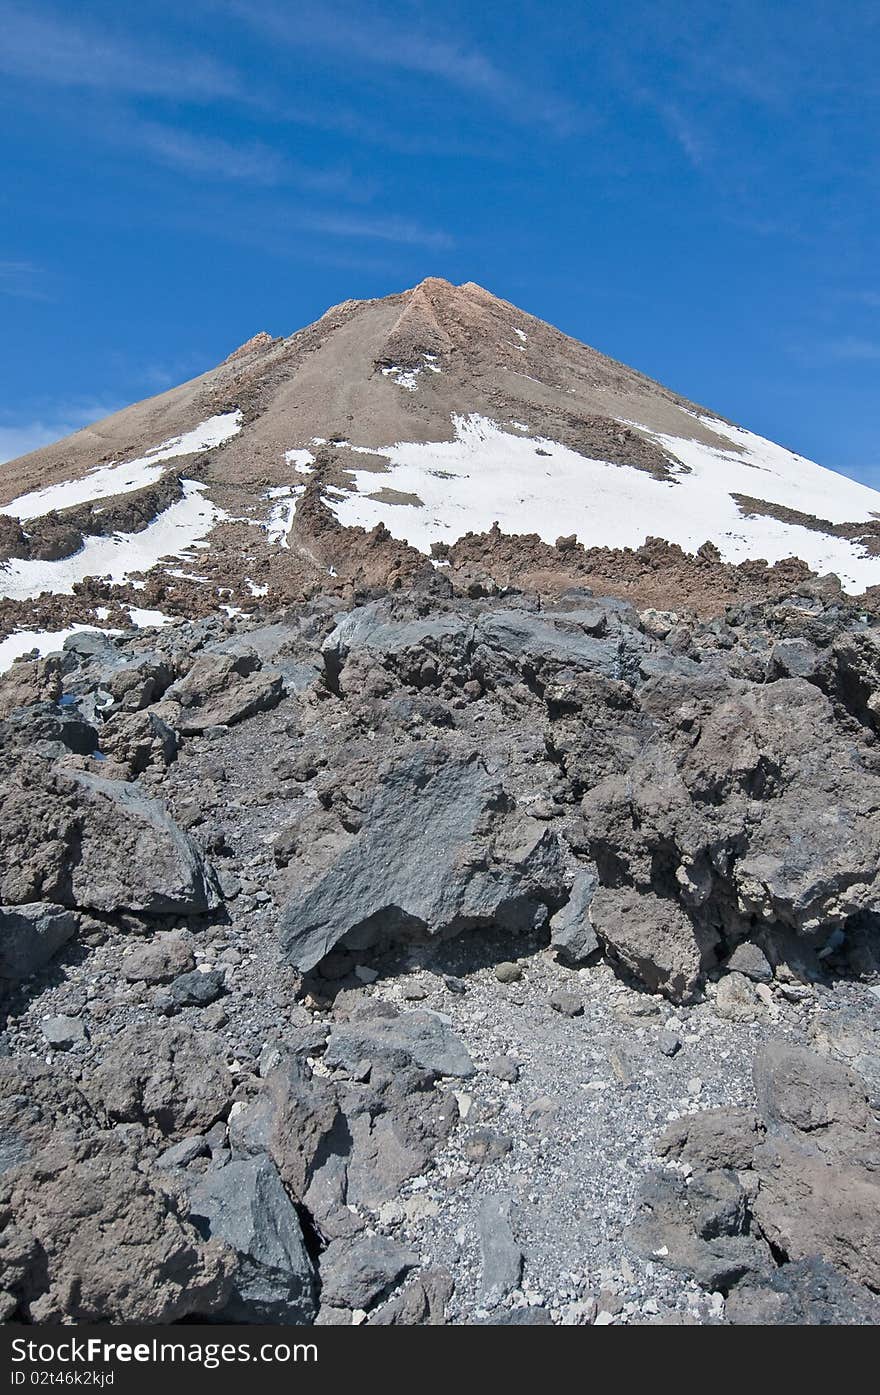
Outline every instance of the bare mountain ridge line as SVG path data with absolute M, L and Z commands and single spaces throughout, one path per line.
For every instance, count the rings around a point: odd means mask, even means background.
M 424 306 L 429 305 L 433 321 L 455 346 L 454 357 L 467 350 L 462 330 L 490 326 L 511 317 L 541 339 L 540 348 L 577 365 L 581 388 L 610 392 L 624 387 L 698 413 L 701 409 L 635 371 L 603 355 L 470 283 L 458 289 L 433 277 L 407 292 L 382 299 L 345 302 L 329 310 L 317 321 L 286 338 L 273 339 L 261 331 L 217 367 L 156 397 L 146 399 L 87 427 L 62 441 L 5 464 L 2 479 L 4 503 L 38 483 L 71 478 L 111 460 L 123 460 L 192 427 L 196 419 L 238 406 L 249 417 L 272 408 L 290 378 L 304 372 L 307 390 L 312 387 L 307 361 L 316 354 L 326 357 L 328 337 L 343 331 L 349 377 L 361 370 L 367 382 L 374 378 L 375 365 L 389 361 L 401 324 L 430 320 Z M 518 372 L 519 384 L 502 384 L 507 397 L 546 397 L 553 389 Z M 396 423 L 401 405 L 392 383 L 381 383 L 392 428 Z M 482 362 L 478 343 L 474 362 L 464 365 L 480 379 L 499 364 Z M 312 436 L 285 431 L 285 446 L 305 444 Z M 341 419 L 326 430 L 311 432 L 328 436 L 352 424 L 341 411 Z M 510 375 L 529 352 L 501 366 L 500 373 Z M 381 446 L 383 439 L 367 431 L 362 443 Z M 444 436 L 449 434 L 449 413 L 439 424 Z M 331 373 L 327 396 L 337 397 Z M 591 415 L 614 415 L 600 409 L 598 401 Z M 691 419 L 689 424 L 698 436 L 704 429 Z M 384 443 L 405 437 L 390 431 Z M 431 439 L 419 431 L 417 418 L 415 438 Z M 373 425 L 368 412 L 363 426 Z M 288 426 L 296 426 L 296 411 Z M 530 404 L 540 411 L 540 400 Z
M 871 568 L 880 496 L 748 433 L 470 282 L 458 287 L 434 277 L 394 296 L 343 302 L 286 339 L 261 330 L 205 374 L 6 466 L 2 475 L 0 541 L 8 561 L 0 566 L 0 624 L 5 633 L 38 624 L 95 623 L 97 609 L 115 611 L 124 603 L 160 610 L 169 617 L 204 615 L 223 605 L 248 612 L 259 602 L 286 606 L 328 587 L 348 601 L 372 587 L 394 587 L 443 569 L 446 582 L 466 594 L 511 586 L 556 595 L 568 585 L 588 586 L 644 604 L 705 614 L 777 592 L 800 576 L 837 572 L 850 593 L 870 592 L 880 579 Z M 163 532 L 168 490 L 187 493 L 179 481 L 195 480 L 206 501 L 202 531 Z M 76 557 L 102 536 L 141 560 L 109 574 L 100 548 L 92 575 Z M 234 419 L 233 427 L 190 452 L 205 426 Z M 32 517 L 34 493 L 55 505 L 41 518 Z M 137 465 L 149 465 L 151 486 L 137 490 Z M 15 504 L 30 494 L 30 514 L 15 522 Z M 22 575 L 33 560 L 48 559 L 47 568 Z M 74 583 L 57 581 L 70 560 Z M 118 472 L 126 492 L 112 493 Z

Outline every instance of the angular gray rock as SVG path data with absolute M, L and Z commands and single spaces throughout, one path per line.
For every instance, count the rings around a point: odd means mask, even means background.
M 17 906 L 0 907 L 0 979 L 17 980 L 26 979 L 46 965 L 64 945 L 76 935 L 81 919 L 76 912 L 61 906 L 39 902 Z
M 727 961 L 726 967 L 728 971 L 738 973 L 755 982 L 770 983 L 773 977 L 773 970 L 766 957 L 759 946 L 749 941 L 746 941 L 737 946 Z
M 600 946 L 590 918 L 590 906 L 599 882 L 595 870 L 585 869 L 575 876 L 568 901 L 550 920 L 550 947 L 558 951 L 567 962 L 578 963 L 590 957 Z
M 275 671 L 262 669 L 259 658 L 254 654 L 203 653 L 196 658 L 186 676 L 170 686 L 164 694 L 162 712 L 176 729 L 185 735 L 199 734 L 209 727 L 233 725 L 256 713 L 276 707 L 283 694 L 283 676 Z
M 478 1209 L 476 1220 L 481 1257 L 481 1273 L 479 1285 L 480 1304 L 488 1308 L 496 1307 L 508 1293 L 519 1287 L 521 1281 L 524 1256 L 515 1239 L 510 1220 L 511 1198 L 504 1195 L 493 1195 L 484 1198 Z
M 413 1064 L 435 1075 L 466 1078 L 474 1074 L 475 1068 L 466 1047 L 455 1034 L 438 1016 L 426 1011 L 413 1011 L 392 1016 L 376 1015 L 358 1018 L 331 1028 L 324 1057 L 324 1065 L 354 1070 L 361 1061 L 384 1057 L 403 1066 Z
M 46 1018 L 41 1024 L 41 1031 L 47 1043 L 56 1050 L 68 1050 L 74 1047 L 85 1043 L 88 1039 L 85 1027 L 81 1018 L 62 1014 Z
M 177 934 L 161 934 L 148 943 L 136 946 L 123 960 L 124 977 L 130 982 L 165 983 L 192 969 L 195 964 L 195 957 L 191 943 Z
M 170 1169 L 184 1168 L 197 1158 L 207 1155 L 210 1151 L 207 1138 L 203 1135 L 197 1135 L 183 1139 L 177 1143 L 171 1145 L 160 1154 L 156 1161 L 156 1166 L 165 1169 Z
M 290 960 L 301 970 L 313 969 L 340 940 L 357 950 L 388 939 L 451 935 L 493 923 L 513 932 L 527 930 L 546 917 L 546 906 L 564 895 L 561 854 L 556 836 L 512 810 L 500 787 L 480 759 L 461 760 L 435 748 L 398 761 L 386 775 L 368 811 L 361 831 L 316 882 L 288 898 L 281 914 L 280 933 Z
M 225 992 L 225 973 L 220 968 L 206 971 L 195 970 L 181 975 L 172 981 L 169 991 L 174 1004 L 180 1008 L 190 1006 L 200 1007 L 209 1005 Z
M 69 883 L 74 904 L 102 911 L 126 909 L 148 914 L 199 914 L 218 907 L 221 899 L 216 880 L 193 841 L 175 825 L 159 801 L 146 797 L 137 786 L 120 781 L 109 781 L 77 771 L 72 776 L 78 788 L 83 821 L 79 859 L 70 866 Z
M 419 1264 L 419 1254 L 387 1236 L 373 1235 L 353 1240 L 339 1239 L 332 1242 L 321 1257 L 320 1266 L 322 1304 L 353 1309 L 368 1309 L 387 1295 L 407 1273 Z
M 266 1156 L 231 1162 L 207 1175 L 191 1190 L 190 1197 L 190 1217 L 204 1237 L 222 1241 L 234 1251 L 236 1261 L 229 1298 L 223 1310 L 212 1314 L 214 1321 L 241 1323 L 307 1324 L 313 1321 L 316 1312 L 314 1268 L 307 1251 L 298 1214 L 284 1188 L 274 1163 Z

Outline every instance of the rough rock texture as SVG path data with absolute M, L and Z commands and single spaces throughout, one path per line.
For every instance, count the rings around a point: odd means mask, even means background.
M 167 1323 L 221 1306 L 228 1294 L 232 1262 L 223 1245 L 203 1240 L 187 1218 L 187 1209 L 144 1162 L 136 1139 L 102 1128 L 83 1098 L 40 1068 L 3 1063 L 0 1072 L 0 1105 L 5 1133 L 12 1126 L 18 1141 L 14 1155 L 7 1154 L 0 1182 L 0 1249 L 7 1309 L 31 1323 L 116 1322 Z M 28 1105 L 22 1106 L 22 1089 L 27 1091 Z
M 156 1025 L 151 1029 L 131 1028 L 119 1035 L 113 1053 L 94 1074 L 92 1087 L 94 1103 L 112 1120 L 153 1125 L 164 1135 L 174 1137 L 213 1125 L 229 1106 L 229 1078 L 209 1037 L 181 1025 Z
M 0 882 L 6 902 L 16 904 L 44 899 L 76 908 L 109 912 L 128 909 L 151 915 L 175 913 L 199 914 L 218 906 L 219 898 L 213 876 L 195 845 L 171 820 L 158 800 L 148 798 L 138 786 L 84 772 L 43 769 L 33 759 L 19 763 L 17 786 L 6 787 L 0 811 L 4 833 L 0 862 Z
M 292 961 L 302 970 L 312 969 L 339 941 L 359 951 L 393 938 L 445 937 L 495 921 L 514 933 L 529 929 L 547 916 L 547 903 L 563 898 L 561 859 L 556 838 L 539 824 L 517 816 L 503 790 L 477 757 L 461 762 L 439 746 L 392 765 L 364 814 L 364 827 L 314 885 L 285 903 L 280 930 Z M 411 849 L 419 845 L 420 858 L 414 866 Z
M 703 1286 L 737 1294 L 728 1314 L 733 1322 L 782 1322 L 877 1321 L 880 1305 L 871 1295 L 880 1292 L 877 1162 L 880 1157 L 880 1129 L 862 1084 L 848 1068 L 805 1048 L 773 1042 L 756 1057 L 754 1072 L 758 1110 L 714 1110 L 680 1119 L 668 1127 L 658 1144 L 659 1153 L 687 1167 L 687 1178 L 673 1171 L 654 1175 L 643 1187 L 640 1212 L 629 1231 L 632 1246 L 662 1264 L 687 1269 Z
M 63 907 L 41 902 L 5 908 L 0 907 L 0 979 L 26 979 L 50 961 L 58 950 L 76 934 L 81 918 L 74 912 Z
M 298 1214 L 286 1193 L 274 1164 L 266 1157 L 233 1162 L 204 1178 L 190 1195 L 190 1213 L 193 1223 L 208 1236 L 217 1238 L 234 1250 L 237 1260 L 229 1301 L 216 1320 L 227 1322 L 294 1324 L 310 1323 L 316 1314 L 314 1271 L 305 1246 Z
M 584 593 L 458 591 L 442 567 L 392 592 L 323 596 L 285 610 L 201 619 L 111 637 L 75 633 L 57 658 L 23 661 L 1 682 L 0 909 L 0 1240 L 7 1258 L 0 1312 L 19 1321 L 300 1319 L 320 1323 L 869 1322 L 875 1309 L 880 948 L 876 907 L 879 773 L 872 699 L 880 673 L 869 612 L 802 578 L 779 600 L 738 607 L 707 621 Z M 639 1191 L 654 1140 L 664 1164 Z

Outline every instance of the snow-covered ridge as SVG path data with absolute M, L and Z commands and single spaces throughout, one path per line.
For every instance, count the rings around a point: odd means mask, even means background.
M 16 517 L 22 521 L 39 517 L 52 510 L 59 510 L 138 490 L 158 481 L 163 473 L 163 462 L 224 444 L 241 430 L 243 418 L 240 410 L 211 416 L 189 432 L 170 439 L 147 451 L 144 456 L 127 462 L 97 467 L 81 478 L 53 485 L 27 493 L 0 508 L 0 512 Z
M 86 538 L 83 547 L 72 556 L 55 561 L 45 561 L 13 559 L 0 566 L 0 597 L 23 601 L 34 599 L 42 593 L 72 594 L 74 584 L 89 576 L 107 579 L 113 584 L 125 584 L 133 573 L 147 571 L 163 558 L 184 556 L 190 547 L 206 545 L 200 541 L 227 515 L 204 496 L 204 485 L 194 481 L 182 481 L 183 496 L 156 516 L 144 529 L 131 534 L 119 533 L 105 537 L 95 536 Z
M 454 440 L 443 442 L 402 442 L 380 450 L 358 447 L 358 452 L 388 459 L 387 472 L 353 471 L 356 492 L 327 500 L 342 524 L 370 529 L 382 521 L 392 534 L 427 553 L 435 541 L 453 542 L 468 531 L 483 532 L 495 522 L 507 533 L 538 533 L 546 543 L 573 531 L 585 546 L 638 547 L 650 536 L 660 536 L 692 552 L 709 539 L 717 545 L 724 559 L 733 563 L 762 558 L 771 563 L 797 555 L 818 573 L 837 572 L 845 588 L 856 592 L 880 581 L 880 560 L 848 540 L 763 516 L 745 518 L 731 494 L 745 494 L 834 522 L 867 521 L 880 514 L 880 494 L 741 429 L 707 417 L 703 424 L 732 443 L 729 452 L 681 437 L 653 436 L 687 468 L 672 480 L 659 480 L 637 468 L 587 458 L 551 439 L 510 434 L 485 416 L 453 416 Z M 387 490 L 421 499 L 422 505 L 388 502 Z

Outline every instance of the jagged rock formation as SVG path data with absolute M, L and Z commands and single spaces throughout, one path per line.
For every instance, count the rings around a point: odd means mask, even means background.
M 0 1244 L 5 1252 L 3 1314 L 20 1321 L 376 1322 L 633 1320 L 692 1311 L 704 1321 L 874 1322 L 880 1281 L 866 1238 L 874 1224 L 878 839 L 878 632 L 863 609 L 833 588 L 800 580 L 787 595 L 703 620 L 584 592 L 466 595 L 436 574 L 416 587 L 373 595 L 342 611 L 335 595 L 251 618 L 223 616 L 112 636 L 74 633 L 57 656 L 19 661 L 0 682 L 3 790 L 0 961 L 6 1016 L 0 1088 Z M 602 1275 L 565 1279 L 583 1261 L 587 1200 L 566 1201 L 573 1179 L 603 1198 Z M 643 1148 L 669 1114 L 683 1115 L 659 1139 L 666 1165 L 637 1196 Z M 529 1221 L 538 1144 L 553 1208 Z M 609 1265 L 634 1296 L 620 1313 L 606 1291 Z M 521 1046 L 503 1048 L 521 1010 Z

